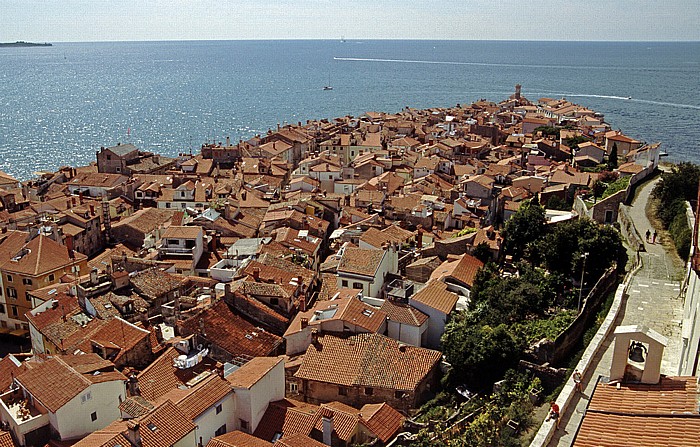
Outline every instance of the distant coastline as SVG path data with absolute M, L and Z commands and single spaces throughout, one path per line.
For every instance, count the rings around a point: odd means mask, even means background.
M 45 47 L 52 46 L 52 44 L 50 43 L 38 43 L 22 41 L 18 41 L 14 42 L 0 42 L 0 47 L 37 47 L 37 46 L 41 47 Z

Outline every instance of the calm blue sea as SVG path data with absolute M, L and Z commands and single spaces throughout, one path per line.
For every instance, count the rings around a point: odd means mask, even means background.
M 394 112 L 404 107 L 448 106 L 484 98 L 497 101 L 512 93 L 515 83 L 523 84 L 523 94 L 529 98 L 564 97 L 604 113 L 610 125 L 645 141 L 661 141 L 671 160 L 700 161 L 700 43 L 607 43 L 470 41 L 201 41 L 175 42 L 61 43 L 45 48 L 0 48 L 0 169 L 25 180 L 35 171 L 91 162 L 98 147 L 129 141 L 143 149 L 169 154 L 195 150 L 205 141 L 246 138 L 282 123 L 360 114 L 370 110 Z M 329 82 L 334 90 L 321 90 Z

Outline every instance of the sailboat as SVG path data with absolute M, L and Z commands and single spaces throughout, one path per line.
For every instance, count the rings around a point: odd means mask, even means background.
M 323 90 L 326 91 L 333 90 L 333 88 L 330 83 L 330 73 L 329 75 L 329 80 L 328 84 L 323 87 Z

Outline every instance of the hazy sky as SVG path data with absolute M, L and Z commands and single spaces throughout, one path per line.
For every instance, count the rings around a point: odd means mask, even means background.
M 700 0 L 469 0 L 447 1 L 381 0 L 287 0 L 281 1 L 247 0 L 233 1 L 215 0 L 0 0 L 0 41 L 28 40 L 33 41 L 54 41 L 257 39 L 337 39 L 344 35 L 347 39 L 444 39 L 568 40 L 700 40 Z

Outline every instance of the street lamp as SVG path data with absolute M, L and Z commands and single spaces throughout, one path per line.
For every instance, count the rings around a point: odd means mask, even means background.
M 580 256 L 583 258 L 583 262 L 581 278 L 580 289 L 578 301 L 578 311 L 580 314 L 581 308 L 582 295 L 583 287 L 583 283 L 584 279 L 585 269 L 586 260 L 590 252 L 586 252 Z

